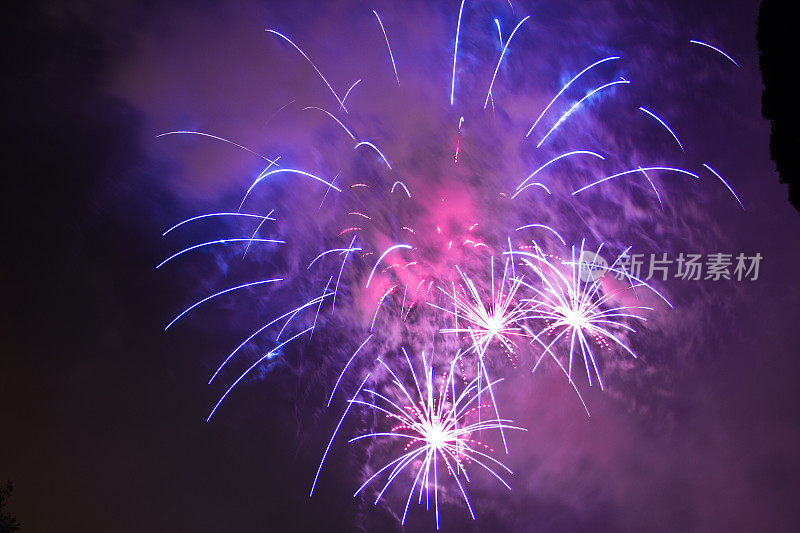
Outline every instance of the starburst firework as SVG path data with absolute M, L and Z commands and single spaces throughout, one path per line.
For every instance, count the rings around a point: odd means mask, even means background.
M 491 430 L 524 429 L 513 425 L 511 421 L 499 418 L 480 419 L 480 395 L 502 380 L 481 384 L 479 376 L 461 388 L 457 386 L 455 365 L 461 354 L 455 356 L 437 384 L 433 366 L 422 353 L 423 370 L 420 380 L 409 357 L 403 347 L 403 351 L 413 383 L 412 387 L 406 386 L 396 372 L 382 359 L 376 360 L 391 376 L 390 387 L 381 392 L 363 387 L 366 379 L 350 401 L 329 444 L 333 442 L 342 421 L 352 405 L 365 407 L 383 415 L 390 427 L 385 431 L 377 431 L 363 434 L 350 439 L 350 443 L 366 439 L 388 439 L 396 441 L 397 456 L 376 470 L 354 493 L 354 497 L 360 494 L 374 481 L 385 475 L 385 482 L 378 492 L 373 503 L 377 504 L 394 481 L 406 471 L 412 480 L 405 503 L 402 519 L 403 524 L 416 491 L 418 505 L 425 501 L 426 509 L 430 509 L 432 500 L 438 530 L 439 524 L 439 491 L 444 481 L 440 479 L 443 474 L 455 484 L 473 519 L 475 515 L 465 487 L 470 480 L 468 469 L 476 467 L 490 474 L 509 490 L 511 489 L 498 470 L 513 474 L 509 468 L 491 455 L 493 448 L 476 439 L 479 433 Z M 359 398 L 368 394 L 368 400 Z
M 545 348 L 534 366 L 534 371 L 546 355 L 551 355 L 557 360 L 555 345 L 560 339 L 569 339 L 567 376 L 572 380 L 572 368 L 577 349 L 584 362 L 588 380 L 591 386 L 593 369 L 602 390 L 603 384 L 591 339 L 602 347 L 608 348 L 611 342 L 620 347 L 636 359 L 636 354 L 616 330 L 623 330 L 633 333 L 637 331 L 627 322 L 647 320 L 641 313 L 645 311 L 653 311 L 652 307 L 623 305 L 616 304 L 622 293 L 642 287 L 658 296 L 671 307 L 669 301 L 649 284 L 618 266 L 623 253 L 607 268 L 608 272 L 622 275 L 628 282 L 625 286 L 615 289 L 604 288 L 602 276 L 593 275 L 590 265 L 575 257 L 575 247 L 571 247 L 571 261 L 560 261 L 561 267 L 566 267 L 567 273 L 563 272 L 556 262 L 549 259 L 537 248 L 536 252 L 517 252 L 522 258 L 523 263 L 534 272 L 541 284 L 525 284 L 533 294 L 530 301 L 535 309 L 534 318 L 543 320 L 548 324 L 532 338 Z M 550 333 L 556 336 L 547 343 L 541 338 Z M 581 243 L 578 258 L 584 257 L 584 243 Z M 595 254 L 599 254 L 604 245 L 600 245 Z

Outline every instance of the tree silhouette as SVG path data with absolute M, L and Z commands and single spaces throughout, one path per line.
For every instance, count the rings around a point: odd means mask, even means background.
M 800 212 L 800 169 L 798 165 L 797 152 L 800 147 L 800 133 L 798 129 L 798 119 L 800 112 L 796 96 L 796 84 L 793 79 L 795 74 L 792 67 L 794 63 L 795 25 L 792 10 L 796 9 L 793 3 L 776 0 L 762 0 L 758 20 L 757 40 L 760 51 L 760 66 L 764 88 L 762 96 L 762 115 L 771 122 L 770 152 L 779 174 L 779 182 L 788 184 L 788 195 L 790 203 Z
M 9 513 L 4 512 L 4 508 L 6 504 L 6 500 L 10 495 L 13 490 L 13 484 L 8 480 L 5 487 L 0 487 L 0 533 L 12 533 L 19 530 L 20 526 L 14 516 Z

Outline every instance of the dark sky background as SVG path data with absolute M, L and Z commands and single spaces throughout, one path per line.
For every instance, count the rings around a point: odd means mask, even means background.
M 169 252 L 160 234 L 181 217 L 230 206 L 253 170 L 253 161 L 218 147 L 157 143 L 154 135 L 173 128 L 215 131 L 275 154 L 294 138 L 313 144 L 325 133 L 269 117 L 293 98 L 307 105 L 331 105 L 330 95 L 298 55 L 264 36 L 264 27 L 282 28 L 308 46 L 341 87 L 353 82 L 352 73 L 385 60 L 382 37 L 374 34 L 373 6 L 380 10 L 394 43 L 399 74 L 413 86 L 446 94 L 456 2 L 400 5 L 351 3 L 185 2 L 34 2 L 8 8 L 3 82 L 5 163 L 2 352 L 0 359 L 0 480 L 11 479 L 16 487 L 8 505 L 26 531 L 240 531 L 399 530 L 389 506 L 365 506 L 350 496 L 359 483 L 361 455 L 336 445 L 314 498 L 307 495 L 322 450 L 338 415 L 320 416 L 320 395 L 282 368 L 241 389 L 210 424 L 203 422 L 219 391 L 206 386 L 210 366 L 249 330 L 213 313 L 194 325 L 165 335 L 162 327 L 182 304 L 217 279 L 191 266 L 164 272 L 152 268 Z M 695 161 L 713 161 L 735 185 L 747 211 L 708 177 L 695 193 L 676 187 L 662 229 L 649 229 L 656 215 L 637 209 L 640 199 L 607 198 L 623 213 L 618 232 L 635 234 L 647 251 L 762 253 L 761 278 L 754 282 L 670 282 L 677 310 L 650 328 L 638 347 L 641 360 L 609 369 L 608 391 L 584 388 L 593 416 L 588 420 L 559 376 L 535 380 L 524 372 L 510 377 L 503 396 L 510 417 L 532 431 L 513 440 L 511 494 L 488 483 L 476 487 L 477 522 L 456 504 L 443 508 L 443 531 L 796 531 L 800 524 L 800 400 L 798 355 L 800 223 L 769 158 L 769 123 L 760 116 L 761 85 L 755 36 L 758 1 L 606 2 L 521 2 L 475 3 L 473 16 L 502 15 L 508 32 L 522 12 L 573 29 L 560 40 L 521 36 L 518 47 L 551 47 L 531 65 L 511 62 L 507 74 L 506 108 L 536 117 L 543 100 L 518 97 L 531 83 L 565 77 L 594 53 L 560 64 L 586 42 L 608 42 L 606 53 L 656 41 L 636 57 L 636 69 L 654 72 L 639 96 L 689 110 L 671 124 L 705 152 Z M 595 199 L 580 209 L 590 227 L 607 229 L 616 212 Z M 689 37 L 721 43 L 743 66 L 735 71 L 722 58 L 687 47 Z M 432 517 L 417 508 L 407 530 L 433 530 Z M 384 92 L 365 90 L 366 105 L 380 103 Z M 406 108 L 397 104 L 389 112 L 396 122 L 405 120 Z M 608 141 L 616 129 L 591 132 Z M 413 155 L 412 141 L 394 139 Z M 542 74 L 509 74 L 514 67 Z M 550 80 L 541 94 L 554 94 Z M 658 51 L 680 47 L 672 56 Z

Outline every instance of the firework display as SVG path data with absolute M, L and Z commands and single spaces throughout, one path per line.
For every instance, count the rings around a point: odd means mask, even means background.
M 482 386 L 479 377 L 457 389 L 455 366 L 460 356 L 456 356 L 445 371 L 437 388 L 433 369 L 422 352 L 423 371 L 419 379 L 406 350 L 402 349 L 414 384 L 413 388 L 406 387 L 400 377 L 381 358 L 376 361 L 391 375 L 390 383 L 395 393 L 393 397 L 363 387 L 367 377 L 348 403 L 363 406 L 383 415 L 390 426 L 386 431 L 366 433 L 353 438 L 349 442 L 372 438 L 386 438 L 400 441 L 403 445 L 399 455 L 374 472 L 356 491 L 354 496 L 358 495 L 374 480 L 385 474 L 386 482 L 376 496 L 375 505 L 395 479 L 406 469 L 412 471 L 413 481 L 407 497 L 401 523 L 405 523 L 406 515 L 414 493 L 418 493 L 417 502 L 421 504 L 424 496 L 426 509 L 430 509 L 432 491 L 437 529 L 439 525 L 439 483 L 440 469 L 456 484 L 471 516 L 475 518 L 464 484 L 469 482 L 468 466 L 472 465 L 490 474 L 507 488 L 511 488 L 497 470 L 513 473 L 508 467 L 490 455 L 495 450 L 475 438 L 483 431 L 521 428 L 510 425 L 511 421 L 497 418 L 489 419 L 480 417 L 480 395 L 490 390 L 493 383 L 484 382 Z M 311 490 L 312 495 L 325 459 L 324 455 Z M 370 397 L 365 400 L 358 399 L 362 391 Z
M 631 340 L 656 310 L 673 308 L 659 283 L 627 270 L 623 260 L 632 249 L 617 235 L 598 235 L 582 218 L 576 203 L 626 180 L 644 180 L 663 212 L 666 208 L 656 178 L 699 180 L 702 167 L 727 189 L 744 208 L 730 183 L 708 163 L 687 169 L 665 163 L 639 164 L 599 146 L 584 145 L 593 137 L 574 123 L 603 103 L 615 101 L 633 83 L 625 69 L 625 54 L 605 55 L 563 74 L 553 97 L 525 108 L 527 115 L 510 119 L 509 91 L 501 87 L 514 73 L 510 55 L 526 55 L 524 36 L 537 14 L 520 16 L 521 5 L 509 3 L 503 18 L 489 18 L 498 51 L 488 66 L 478 61 L 469 32 L 487 31 L 476 20 L 485 13 L 461 1 L 452 12 L 452 41 L 441 43 L 441 54 L 453 71 L 440 93 L 441 116 L 415 118 L 407 131 L 391 131 L 360 110 L 360 91 L 371 90 L 370 103 L 408 89 L 402 71 L 414 68 L 413 59 L 393 49 L 391 19 L 373 9 L 375 31 L 383 44 L 385 72 L 370 72 L 345 85 L 334 82 L 312 52 L 285 32 L 266 28 L 265 38 L 276 41 L 275 53 L 297 60 L 297 69 L 313 69 L 319 100 L 297 103 L 291 111 L 301 120 L 321 120 L 331 127 L 312 162 L 293 155 L 272 155 L 211 132 L 175 130 L 159 136 L 225 144 L 261 159 L 261 168 L 234 204 L 178 222 L 162 234 L 174 238 L 193 226 L 218 223 L 239 233 L 184 244 L 155 267 L 173 268 L 199 254 L 212 254 L 225 271 L 246 260 L 262 277 L 216 289 L 187 306 L 166 324 L 165 330 L 189 318 L 196 309 L 240 297 L 246 306 L 254 294 L 270 309 L 269 316 L 223 356 L 207 383 L 225 383 L 206 420 L 216 416 L 225 399 L 259 373 L 269 373 L 270 362 L 314 339 L 331 352 L 314 362 L 329 413 L 341 413 L 312 482 L 312 496 L 341 429 L 359 415 L 364 431 L 348 439 L 355 446 L 369 446 L 369 458 L 384 461 L 367 465 L 354 497 L 374 491 L 373 503 L 396 491 L 404 524 L 412 500 L 432 511 L 440 528 L 440 498 L 459 499 L 475 519 L 475 507 L 468 496 L 471 478 L 485 474 L 510 490 L 512 471 L 496 456 L 514 453 L 508 430 L 523 430 L 505 417 L 496 392 L 507 374 L 550 367 L 561 373 L 589 415 L 575 375 L 582 366 L 589 384 L 605 388 L 601 375 L 607 361 L 638 357 Z M 666 116 L 647 102 L 627 102 L 649 133 L 663 135 L 672 151 L 664 159 L 677 158 L 688 150 Z M 428 146 L 425 129 L 445 128 L 451 143 L 445 146 Z M 736 61 L 720 48 L 694 39 L 688 43 L 711 51 L 738 68 Z M 415 151 L 430 151 L 438 162 L 436 168 L 420 168 Z M 595 275 L 593 259 L 605 254 L 617 258 Z M 511 138 L 522 147 L 511 156 L 505 149 Z M 514 431 L 514 439 L 523 440 L 527 434 Z

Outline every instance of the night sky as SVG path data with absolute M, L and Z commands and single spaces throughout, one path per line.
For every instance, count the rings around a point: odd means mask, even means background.
M 307 495 L 322 453 L 346 402 L 375 358 L 359 360 L 330 410 L 324 406 L 340 368 L 368 331 L 376 295 L 353 287 L 335 316 L 323 312 L 313 339 L 290 345 L 275 362 L 261 366 L 232 393 L 209 424 L 207 414 L 238 373 L 224 373 L 225 383 L 206 384 L 223 356 L 285 306 L 318 296 L 329 274 L 305 275 L 305 264 L 328 244 L 336 208 L 318 209 L 325 187 L 311 181 L 276 180 L 253 199 L 255 205 L 277 208 L 286 251 L 255 250 L 244 260 L 238 247 L 199 253 L 158 270 L 153 267 L 180 248 L 249 228 L 229 221 L 162 238 L 167 227 L 199 213 L 234 210 L 265 161 L 225 144 L 159 133 L 181 129 L 215 133 L 299 167 L 349 183 L 389 173 L 361 152 L 338 149 L 345 132 L 305 106 L 338 107 L 330 91 L 297 51 L 264 29 L 278 28 L 301 44 L 340 94 L 361 77 L 348 100 L 353 126 L 385 148 L 393 165 L 419 197 L 404 215 L 433 228 L 438 222 L 430 203 L 440 201 L 453 235 L 463 236 L 468 221 L 481 224 L 483 241 L 503 247 L 508 229 L 539 220 L 559 227 L 569 242 L 604 242 L 618 253 L 628 244 L 645 253 L 727 253 L 763 256 L 758 280 L 692 281 L 673 278 L 659 284 L 676 309 L 657 305 L 632 341 L 638 360 L 618 350 L 602 352 L 605 392 L 588 385 L 581 361 L 575 378 L 592 415 L 588 417 L 557 367 L 530 374 L 532 357 L 526 343 L 516 371 L 499 363 L 501 413 L 529 430 L 510 435 L 511 493 L 488 477 L 476 476 L 472 494 L 476 522 L 451 493 L 441 508 L 442 531 L 796 531 L 800 525 L 800 364 L 795 336 L 800 318 L 800 220 L 769 157 L 770 123 L 761 116 L 762 85 L 756 38 L 757 1 L 594 1 L 466 2 L 455 108 L 449 107 L 454 31 L 460 2 L 246 2 L 31 2 L 8 10 L 3 72 L 5 173 L 2 350 L 0 357 L 0 480 L 15 484 L 7 506 L 25 531 L 401 531 L 402 490 L 376 505 L 353 495 L 379 451 L 335 441 L 313 499 Z M 573 114 L 541 152 L 523 134 L 561 85 L 592 60 L 618 53 L 620 64 L 593 74 L 552 113 L 543 134 L 579 96 L 607 80 L 630 80 Z M 577 162 L 549 175 L 550 197 L 530 195 L 519 209 L 508 210 L 498 197 L 550 157 L 586 146 L 604 150 L 606 160 Z M 224 297 L 164 332 L 164 326 L 188 304 L 225 287 L 273 275 L 286 277 L 286 288 Z M 621 179 L 572 197 L 570 192 L 602 176 L 644 164 L 690 167 L 701 179 L 654 173 L 663 209 L 647 181 Z M 382 314 L 380 352 L 401 339 L 417 349 L 438 341 L 437 323 L 420 312 L 410 321 L 408 336 Z M 434 237 L 419 237 L 429 274 L 439 276 L 455 261 L 475 269 L 487 262 L 461 251 L 454 260 L 439 258 Z M 493 106 L 482 107 L 501 49 L 493 19 L 498 17 L 504 41 L 519 20 L 532 16 L 510 44 L 492 90 Z M 434 531 L 433 514 L 412 505 L 405 531 Z M 678 133 L 686 152 L 637 106 L 657 109 Z M 380 11 L 397 63 L 397 83 L 372 9 Z M 708 162 L 730 181 L 746 210 L 702 164 Z M 244 352 L 240 372 L 271 346 L 267 341 Z M 691 38 L 719 44 L 741 67 L 712 50 L 688 43 Z M 364 416 L 343 424 L 349 436 L 363 429 Z M 388 221 L 401 216 L 388 203 L 378 209 Z M 371 238 L 377 247 L 389 238 L 378 230 Z M 461 160 L 453 164 L 453 150 L 460 141 Z M 458 115 L 466 116 L 459 141 Z

